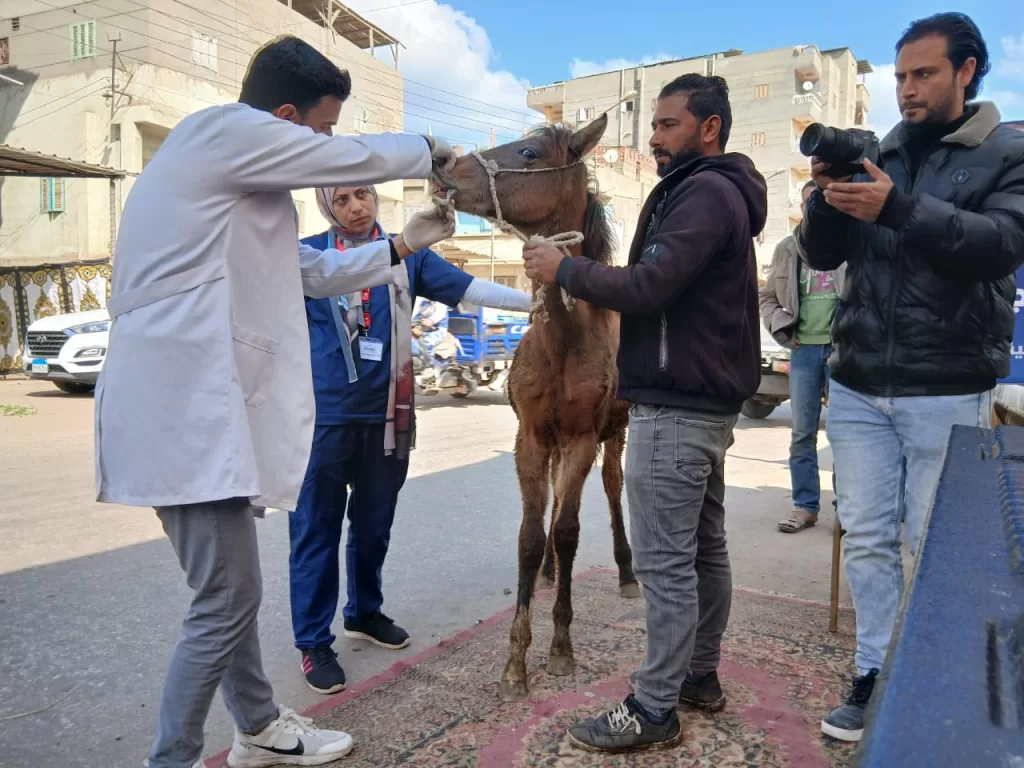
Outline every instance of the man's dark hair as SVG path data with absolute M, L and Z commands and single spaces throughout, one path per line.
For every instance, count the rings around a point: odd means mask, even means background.
M 688 93 L 687 108 L 701 123 L 712 116 L 719 116 L 721 123 L 719 138 L 719 148 L 724 151 L 731 131 L 732 118 L 728 86 L 724 78 L 716 76 L 707 77 L 696 74 L 684 74 L 665 85 L 659 94 L 659 99 L 679 93 Z
M 270 111 L 289 103 L 303 114 L 316 105 L 326 96 L 333 96 L 343 101 L 351 94 L 351 79 L 347 72 L 341 70 L 325 56 L 303 40 L 293 36 L 282 36 L 270 42 L 256 52 L 251 61 L 242 85 L 239 102 L 264 111 Z
M 974 100 L 981 90 L 983 78 L 987 75 L 991 67 L 988 50 L 980 31 L 972 19 L 964 14 L 955 12 L 937 14 L 912 22 L 896 45 L 897 56 L 905 44 L 918 41 L 926 37 L 934 35 L 944 37 L 947 42 L 947 54 L 956 72 L 961 69 L 968 58 L 975 57 L 977 64 L 975 74 L 965 91 L 965 99 L 969 101 Z
M 818 185 L 814 180 L 810 180 L 805 183 L 801 189 L 801 194 L 806 190 L 810 188 L 814 188 Z

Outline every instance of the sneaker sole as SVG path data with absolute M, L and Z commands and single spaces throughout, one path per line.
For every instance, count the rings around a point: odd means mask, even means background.
M 312 756 L 291 756 L 271 755 L 267 757 L 251 758 L 238 758 L 229 754 L 227 761 L 228 768 L 268 768 L 272 766 L 315 766 L 322 765 L 342 759 L 353 751 L 355 745 L 351 745 L 345 750 L 328 755 Z
M 327 689 L 318 688 L 306 680 L 307 687 L 314 692 L 323 695 L 330 695 L 342 692 L 346 689 L 346 683 L 339 684 Z
M 714 713 L 723 711 L 727 703 L 727 698 L 723 695 L 722 697 L 712 702 L 701 702 L 680 698 L 679 703 L 685 706 L 691 708 Z
M 821 723 L 821 729 L 822 733 L 834 739 L 846 742 L 858 742 L 862 739 L 863 728 L 856 730 L 848 730 L 839 728 L 823 720 Z
M 398 650 L 406 648 L 410 645 L 411 639 L 406 639 L 402 644 L 387 644 L 367 634 L 346 629 L 344 632 L 345 637 L 351 639 L 365 640 L 379 647 L 390 650 Z
M 672 740 L 661 742 L 657 742 L 640 746 L 633 747 L 613 748 L 607 749 L 599 748 L 581 741 L 574 737 L 571 732 L 568 735 L 570 744 L 581 750 L 592 753 L 609 754 L 618 754 L 670 750 L 680 745 L 683 740 L 683 732 L 681 728 L 679 732 Z

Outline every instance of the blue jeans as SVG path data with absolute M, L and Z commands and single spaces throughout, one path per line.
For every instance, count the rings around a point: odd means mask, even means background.
M 817 447 L 817 441 L 822 405 L 821 400 L 829 381 L 829 371 L 827 362 L 832 346 L 805 344 L 792 351 L 790 359 L 789 385 L 792 414 L 792 428 L 790 452 L 790 466 L 793 506 L 817 516 L 820 508 L 820 489 Z
M 906 524 L 906 534 L 911 551 L 916 553 L 941 472 L 952 427 L 956 424 L 988 428 L 991 422 L 992 392 L 960 396 L 882 398 L 863 395 L 832 381 L 827 432 L 833 452 L 839 498 L 838 508 L 844 530 L 845 568 L 856 611 L 857 631 L 856 665 L 860 675 L 882 667 L 900 605 L 904 585 L 900 537 L 902 523 Z
M 346 620 L 362 618 L 380 611 L 382 604 L 382 568 L 387 552 L 399 493 L 408 472 L 408 461 L 384 454 L 384 424 L 316 426 L 312 452 L 296 510 L 289 513 L 291 614 L 296 647 L 301 650 L 330 645 L 336 640 L 331 628 L 337 610 L 340 577 L 339 554 L 342 528 L 347 509 L 349 527 L 346 547 L 347 601 L 343 614 Z

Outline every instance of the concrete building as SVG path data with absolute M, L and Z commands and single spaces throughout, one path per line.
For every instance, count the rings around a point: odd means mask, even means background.
M 280 34 L 294 34 L 310 42 L 353 76 L 353 98 L 343 107 L 340 133 L 397 131 L 402 129 L 403 85 L 398 69 L 398 41 L 335 0 L 110 0 L 78 2 L 69 0 L 0 0 L 0 73 L 11 79 L 0 80 L 0 143 L 121 169 L 128 173 L 112 204 L 118 212 L 135 176 L 143 170 L 170 130 L 182 117 L 212 105 L 236 101 L 249 59 L 258 47 Z M 112 249 L 111 200 L 106 184 L 45 178 L 7 180 L 1 189 L 0 265 L 23 266 L 109 258 Z M 393 225 L 401 221 L 402 183 L 381 184 L 382 218 Z M 303 235 L 324 229 L 311 192 L 296 193 Z M 389 45 L 394 55 L 392 64 L 373 57 L 373 49 Z
M 799 138 L 807 126 L 815 121 L 842 128 L 867 127 L 870 98 L 861 76 L 873 70 L 868 62 L 857 59 L 847 47 L 823 51 L 810 44 L 749 54 L 736 50 L 593 75 L 531 89 L 528 94 L 528 106 L 544 114 L 548 122 L 583 123 L 612 108 L 606 140 L 646 153 L 651 131 L 651 122 L 659 91 L 670 81 L 685 73 L 723 76 L 729 84 L 733 123 L 728 149 L 749 155 L 766 178 L 769 186 L 769 219 L 757 246 L 759 262 L 769 261 L 775 244 L 791 232 L 799 220 L 800 188 L 809 177 L 809 161 L 799 151 Z
M 587 163 L 595 188 L 615 233 L 616 246 L 615 263 L 625 265 L 642 204 L 658 180 L 655 163 L 649 154 L 638 152 L 630 147 L 600 145 L 588 159 Z M 436 251 L 474 276 L 490 280 L 526 291 L 530 291 L 530 281 L 526 278 L 522 260 L 522 242 L 513 236 L 495 230 L 486 219 L 458 212 L 456 235 L 435 247 Z M 429 184 L 416 180 L 406 180 L 405 185 L 405 218 L 423 209 L 429 202 Z

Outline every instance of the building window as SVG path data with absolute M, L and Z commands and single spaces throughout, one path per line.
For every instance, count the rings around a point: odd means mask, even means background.
M 0 38 L 0 65 L 10 65 L 10 43 L 9 38 Z
M 70 25 L 70 33 L 71 61 L 94 57 L 96 53 L 95 41 L 96 37 L 96 21 L 86 21 Z
M 512 276 L 497 276 L 493 279 L 496 284 L 501 285 L 512 288 L 516 288 L 516 278 Z
M 766 146 L 766 132 L 758 132 L 751 134 L 751 138 L 750 147 L 762 147 Z
M 621 103 L 621 111 L 624 113 L 632 113 L 634 109 L 634 104 L 633 100 L 629 100 Z
M 20 31 L 20 17 L 14 17 L 11 19 L 12 29 L 14 31 Z
M 357 107 L 354 116 L 354 131 L 358 133 L 364 133 L 367 131 L 368 119 L 368 114 L 366 109 L 361 107 Z
M 40 179 L 40 212 L 50 214 L 63 212 L 65 209 L 65 178 L 59 178 L 49 177 Z
M 405 206 L 403 210 L 403 224 L 408 224 L 409 220 L 417 213 L 421 212 L 424 208 L 421 206 Z
M 657 98 L 653 98 L 651 103 L 651 107 L 652 111 L 656 110 L 657 106 L 658 100 Z
M 594 109 L 591 107 L 587 107 L 578 109 L 577 120 L 578 122 L 582 122 L 587 121 L 593 119 Z
M 197 31 L 193 30 L 192 35 L 192 60 L 195 65 L 216 72 L 218 71 L 218 42 L 215 38 Z
M 755 86 L 754 93 L 754 99 L 761 100 L 768 99 L 769 95 L 769 84 L 760 84 Z

